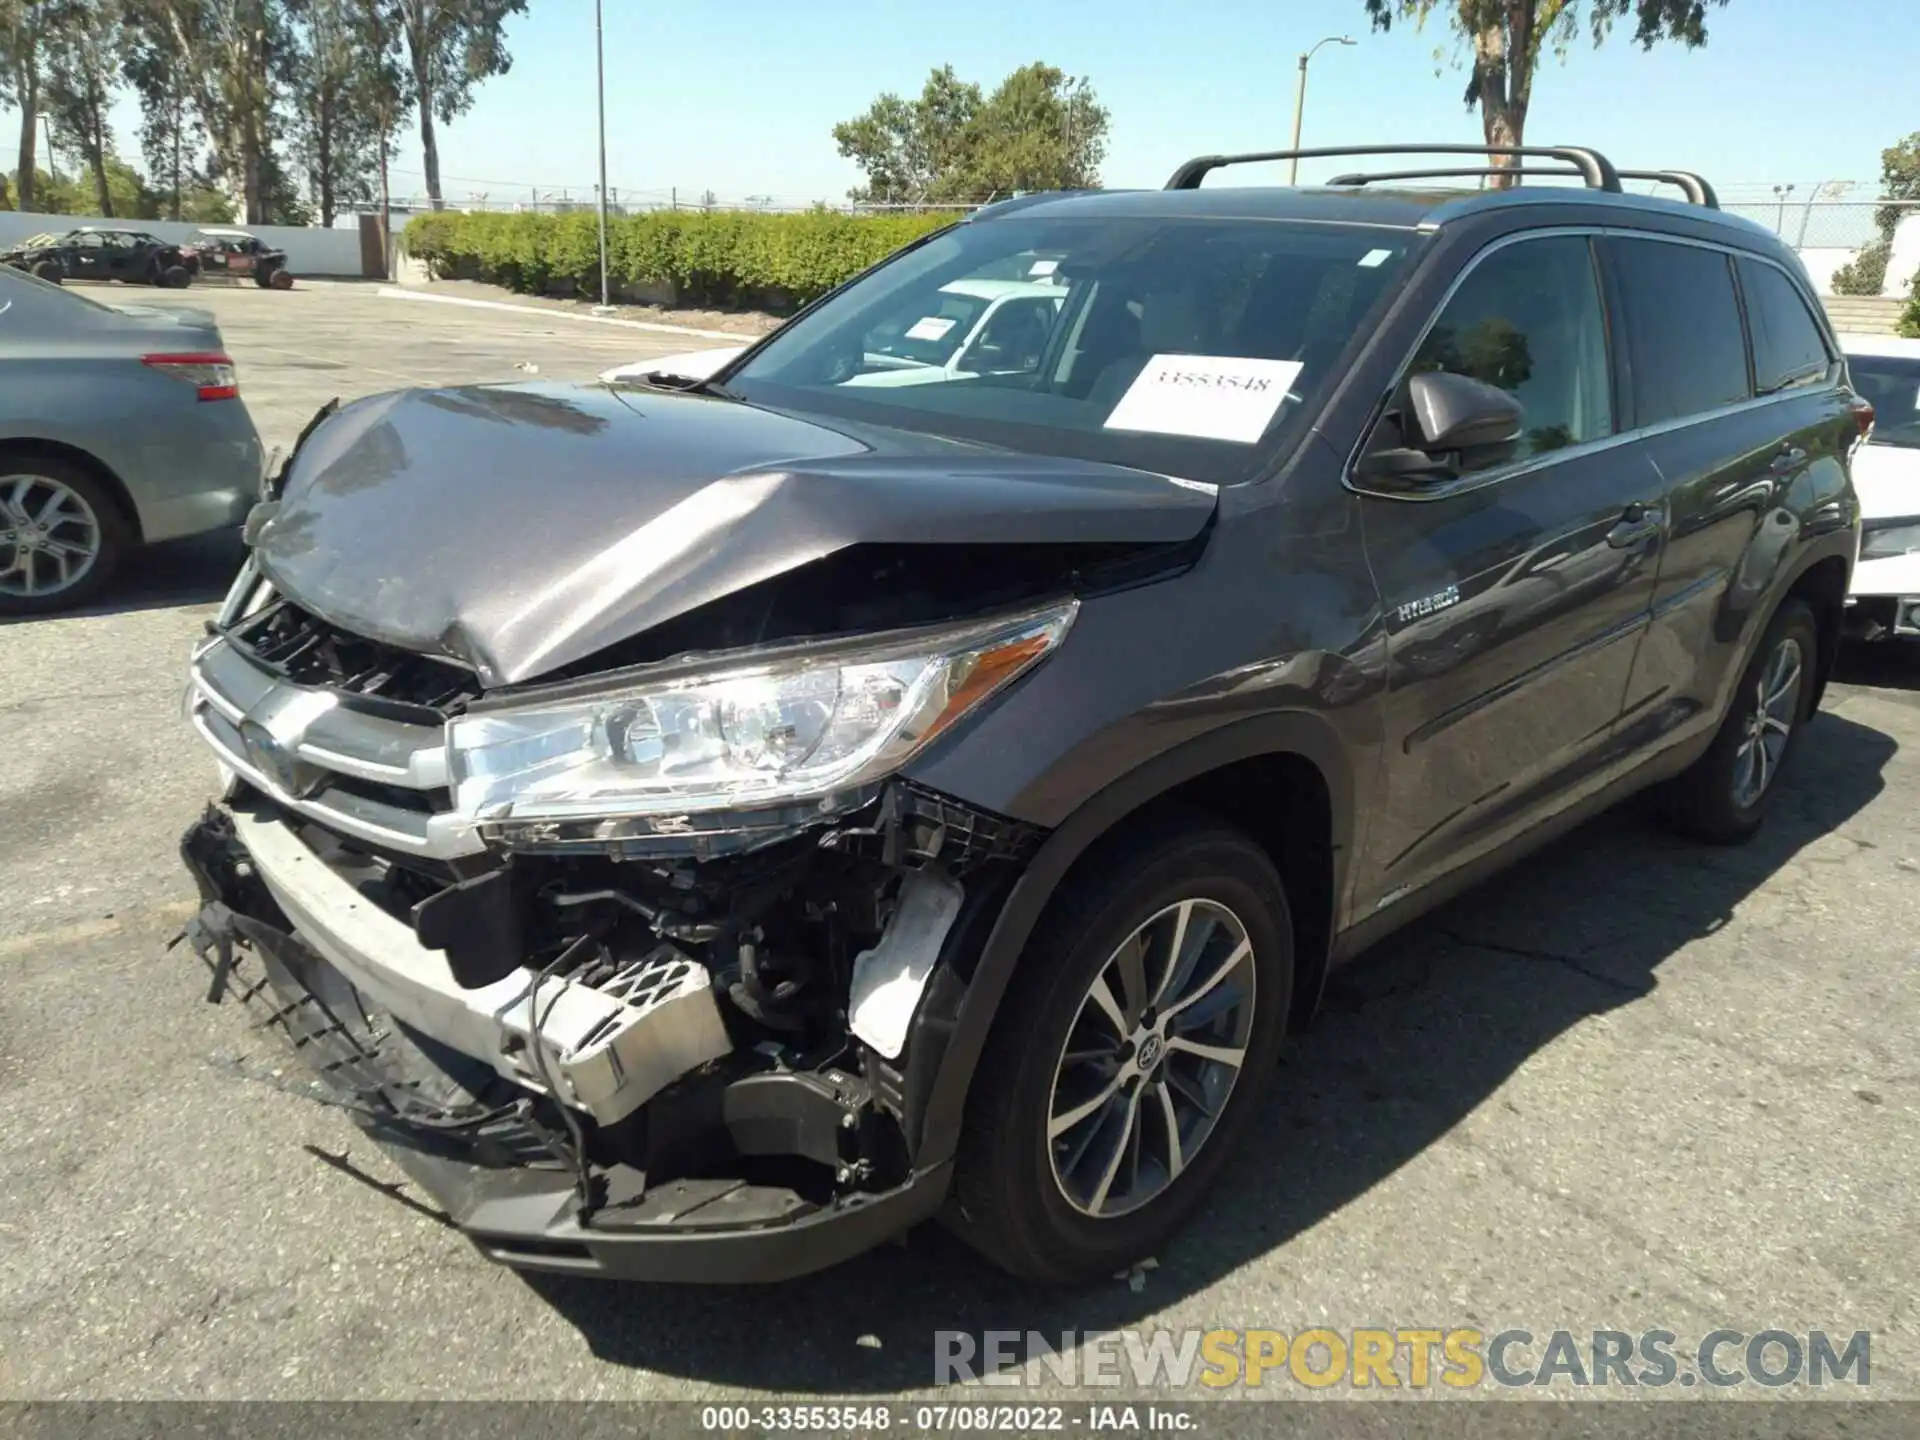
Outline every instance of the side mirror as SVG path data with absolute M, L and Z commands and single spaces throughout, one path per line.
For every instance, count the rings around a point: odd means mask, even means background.
M 1462 455 L 1473 452 L 1486 464 L 1487 453 L 1511 450 L 1524 433 L 1524 409 L 1508 392 L 1469 377 L 1446 372 L 1421 372 L 1409 378 L 1399 427 L 1404 444 L 1375 450 L 1362 460 L 1361 473 L 1371 479 L 1403 486 L 1454 478 L 1463 471 Z
M 1524 430 L 1524 409 L 1509 392 L 1470 377 L 1441 371 L 1417 373 L 1408 380 L 1408 412 L 1417 430 L 1417 447 L 1431 453 L 1469 450 L 1515 444 Z

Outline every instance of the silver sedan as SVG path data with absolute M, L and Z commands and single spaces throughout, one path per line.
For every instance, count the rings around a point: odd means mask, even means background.
M 0 265 L 0 616 L 38 613 L 79 605 L 102 591 L 121 558 L 141 545 L 238 525 L 259 497 L 263 466 L 262 442 L 238 392 L 236 371 L 212 316 L 201 310 L 107 305 Z

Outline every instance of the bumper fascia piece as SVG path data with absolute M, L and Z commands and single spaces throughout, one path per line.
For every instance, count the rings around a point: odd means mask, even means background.
M 489 1260 L 517 1269 L 652 1282 L 727 1284 L 777 1282 L 829 1268 L 884 1243 L 934 1215 L 946 1198 L 951 1165 L 915 1175 L 898 1188 L 816 1209 L 795 1209 L 785 1204 L 785 1193 L 732 1181 L 677 1181 L 649 1190 L 640 1206 L 599 1211 L 590 1226 L 577 1223 L 570 1177 L 554 1171 L 501 1171 L 413 1148 L 375 1135 L 385 1151 Z
M 365 1103 L 380 1067 L 364 1062 L 361 1095 L 343 1102 L 366 1134 L 486 1258 L 513 1268 L 590 1277 L 676 1283 L 746 1283 L 779 1281 L 831 1267 L 907 1231 L 937 1213 L 947 1197 L 950 1162 L 911 1173 L 897 1186 L 814 1202 L 784 1188 L 730 1179 L 675 1179 L 649 1184 L 642 1172 L 618 1163 L 593 1167 L 598 1202 L 583 1221 L 577 1177 L 562 1165 L 511 1163 Z M 201 890 L 203 909 L 187 928 L 195 952 L 217 973 L 212 999 L 228 991 L 250 997 L 267 1015 L 284 1016 L 308 1005 L 339 1014 L 342 982 L 404 1019 L 394 1003 L 431 1016 L 441 1037 L 448 1033 L 447 1004 L 489 1003 L 430 971 L 438 956 L 417 946 L 407 928 L 352 891 L 286 825 L 241 804 L 211 811 L 185 837 L 181 851 Z M 343 1026 L 327 1026 L 321 1043 L 299 1043 L 295 1050 L 330 1087 L 355 1080 L 354 1063 L 369 1060 Z M 738 1134 L 768 1117 L 728 1114 Z M 211 850 L 247 862 L 242 866 L 208 864 Z M 496 1070 L 524 1088 L 536 1088 L 510 1065 Z M 462 1053 L 477 1061 L 491 1050 L 460 1044 Z M 497 1027 L 476 1030 L 476 1039 L 497 1042 Z M 381 974 L 365 960 L 366 951 L 382 956 Z M 773 1118 L 773 1130 L 792 1124 L 785 1114 Z M 486 1019 L 476 1010 L 463 1025 Z M 256 960 L 264 974 L 242 968 Z

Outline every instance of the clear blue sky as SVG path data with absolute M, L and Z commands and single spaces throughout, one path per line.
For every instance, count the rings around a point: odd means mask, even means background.
M 829 130 L 887 89 L 915 94 L 930 67 L 951 61 L 963 77 L 989 85 L 1015 66 L 1037 58 L 1089 77 L 1112 116 L 1106 184 L 1156 185 L 1190 153 L 1281 147 L 1288 141 L 1298 52 L 1325 35 L 1352 34 L 1359 46 L 1321 49 L 1311 69 L 1304 143 L 1479 139 L 1444 27 L 1370 33 L 1361 0 L 977 0 L 966 3 L 738 0 L 605 0 L 610 183 L 625 195 L 712 190 L 729 201 L 760 194 L 795 199 L 839 197 L 858 177 L 835 152 Z M 1768 183 L 1877 178 L 1879 149 L 1920 125 L 1920 0 L 1735 0 L 1709 15 L 1710 44 L 1697 52 L 1667 45 L 1643 54 L 1621 33 L 1599 52 L 1584 42 L 1539 74 L 1527 135 L 1537 143 L 1593 143 L 1625 165 L 1697 168 L 1736 196 L 1763 194 Z M 595 176 L 592 0 L 536 0 L 511 30 L 512 73 L 486 85 L 469 114 L 441 132 L 442 166 L 450 199 L 483 190 L 502 197 L 533 186 L 589 191 Z M 396 192 L 420 189 L 418 146 L 409 136 L 395 171 Z M 115 111 L 124 152 L 137 151 L 130 103 Z M 9 158 L 18 118 L 0 119 Z

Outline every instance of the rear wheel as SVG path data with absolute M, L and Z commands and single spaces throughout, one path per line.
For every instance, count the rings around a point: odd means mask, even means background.
M 68 608 L 85 602 L 105 585 L 122 557 L 133 546 L 130 529 L 114 499 L 96 477 L 75 466 L 55 460 L 10 461 L 0 457 L 0 614 L 33 614 Z
M 1737 687 L 1725 720 L 1707 752 L 1658 794 L 1664 816 L 1680 832 L 1713 844 L 1744 843 L 1759 830 L 1767 803 L 1809 717 L 1818 661 L 1819 627 L 1812 610 L 1798 598 L 1788 598 L 1777 611 Z
M 1255 1113 L 1277 1058 L 1292 990 L 1292 939 L 1285 891 L 1266 854 L 1248 838 L 1199 814 L 1170 819 L 1117 843 L 1062 890 L 1029 943 L 976 1073 L 957 1166 L 949 1226 L 998 1265 L 1023 1278 L 1060 1284 L 1101 1278 L 1155 1252 L 1201 1200 Z

